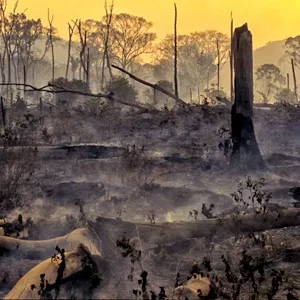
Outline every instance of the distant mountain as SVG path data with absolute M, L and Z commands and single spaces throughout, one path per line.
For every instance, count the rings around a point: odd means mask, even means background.
M 264 46 L 256 49 L 253 54 L 254 66 L 254 70 L 258 67 L 263 64 L 269 63 L 270 64 L 274 64 L 277 66 L 279 65 L 279 61 L 282 56 L 283 56 L 285 51 L 284 46 L 286 40 L 281 40 L 279 41 L 273 41 L 269 42 Z

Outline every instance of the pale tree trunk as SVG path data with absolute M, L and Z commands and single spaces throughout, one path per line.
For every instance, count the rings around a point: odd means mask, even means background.
M 252 35 L 248 28 L 247 24 L 242 25 L 244 26 L 235 29 L 233 42 L 234 56 L 234 66 L 235 78 L 234 82 L 235 86 L 235 101 L 232 107 L 232 135 L 233 149 L 231 159 L 231 165 L 241 170 L 260 169 L 265 167 L 256 139 L 254 129 L 252 117 L 253 115 L 253 60 Z

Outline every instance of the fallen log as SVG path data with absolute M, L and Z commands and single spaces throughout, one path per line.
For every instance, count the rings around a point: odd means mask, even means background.
M 66 251 L 71 251 L 76 248 L 80 244 L 84 244 L 88 248 L 92 255 L 101 257 L 101 242 L 99 238 L 92 230 L 85 228 L 79 228 L 64 236 L 46 240 L 25 240 L 13 238 L 5 236 L 0 236 L 0 250 L 8 252 L 16 252 L 22 256 L 27 258 L 44 259 L 52 255 L 53 255 L 56 246 L 58 246 Z
M 96 222 L 89 221 L 89 226 L 94 229 L 101 238 L 105 244 L 110 242 L 115 244 L 117 239 L 122 239 L 125 233 L 127 238 L 140 237 L 141 241 L 150 245 L 160 245 L 172 243 L 189 238 L 210 238 L 215 235 L 233 235 L 237 233 L 245 233 L 262 231 L 277 228 L 300 225 L 300 209 L 287 209 L 282 211 L 253 214 L 225 216 L 227 217 L 195 221 L 185 222 L 176 222 L 155 224 L 141 223 L 135 223 L 124 221 L 117 219 L 112 219 L 101 217 L 97 218 Z
M 58 271 L 59 265 L 62 259 L 58 254 L 55 258 L 49 258 L 39 264 L 24 275 L 16 284 L 12 289 L 3 299 L 43 299 L 43 295 L 39 294 L 39 292 L 49 293 L 48 294 L 57 289 L 57 284 Z M 59 283 L 60 286 L 72 280 L 81 278 L 79 274 L 84 271 L 85 265 L 84 267 L 83 263 L 87 258 L 92 265 L 93 263 L 91 258 L 91 254 L 85 246 L 79 243 L 77 250 L 65 253 L 65 261 L 66 267 L 63 273 L 63 277 Z M 48 290 L 40 291 L 41 278 L 41 274 L 44 274 L 44 279 L 48 281 L 48 286 L 44 287 Z M 94 272 L 98 272 L 97 268 L 95 268 Z M 94 266 L 96 265 L 94 262 Z

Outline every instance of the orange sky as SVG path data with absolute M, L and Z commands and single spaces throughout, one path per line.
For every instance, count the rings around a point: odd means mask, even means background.
M 178 8 L 178 29 L 179 33 L 188 33 L 192 31 L 199 31 L 209 29 L 215 29 L 229 34 L 230 11 L 232 10 L 236 26 L 241 26 L 244 22 L 248 22 L 249 28 L 252 31 L 254 47 L 262 46 L 269 41 L 282 39 L 300 34 L 300 0 L 176 0 Z M 53 25 L 58 28 L 60 36 L 67 37 L 67 22 L 73 19 L 80 18 L 84 20 L 88 18 L 99 19 L 104 15 L 103 0 L 20 0 L 19 5 L 19 10 L 23 10 L 27 7 L 27 16 L 34 18 L 41 17 L 43 22 L 47 23 L 47 11 L 49 7 L 51 14 L 54 14 L 54 21 Z M 173 6 L 174 0 L 115 0 L 115 13 L 124 12 L 141 16 L 154 23 L 153 31 L 157 32 L 159 38 L 163 38 L 165 34 L 172 32 L 173 28 Z M 7 0 L 11 8 L 15 0 Z

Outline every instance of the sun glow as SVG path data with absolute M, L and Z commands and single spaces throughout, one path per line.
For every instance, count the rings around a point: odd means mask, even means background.
M 282 39 L 300 34 L 300 1 L 296 0 L 250 0 L 176 0 L 178 8 L 178 31 L 183 34 L 195 31 L 199 31 L 209 29 L 215 29 L 225 33 L 229 33 L 230 11 L 233 11 L 235 25 L 239 26 L 246 22 L 249 24 L 249 29 L 253 32 L 253 38 L 254 48 L 265 45 L 268 41 Z M 50 13 L 54 15 L 54 25 L 58 28 L 60 36 L 67 38 L 67 24 L 70 20 L 79 18 L 83 19 L 100 19 L 104 14 L 104 0 L 87 0 L 83 1 L 65 0 L 20 0 L 19 5 L 19 11 L 26 10 L 28 16 L 34 18 L 41 17 L 44 23 L 47 24 L 47 12 L 49 7 Z M 115 0 L 115 13 L 125 12 L 130 14 L 142 16 L 154 24 L 153 29 L 158 35 L 159 39 L 163 38 L 165 34 L 172 32 L 173 28 L 173 6 L 174 0 Z M 14 0 L 8 0 L 10 10 L 13 6 Z

